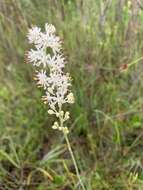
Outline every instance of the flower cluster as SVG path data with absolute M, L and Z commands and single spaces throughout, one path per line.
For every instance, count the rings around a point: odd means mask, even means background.
M 63 125 L 64 121 L 68 120 L 69 118 L 69 113 L 68 111 L 64 112 L 63 109 L 63 104 L 67 103 L 71 104 L 74 103 L 74 98 L 73 93 L 68 89 L 71 85 L 71 79 L 69 73 L 64 73 L 64 69 L 66 61 L 62 53 L 61 41 L 59 37 L 55 34 L 56 30 L 54 26 L 46 23 L 45 26 L 45 32 L 42 32 L 40 28 L 36 26 L 29 29 L 28 36 L 29 43 L 34 44 L 35 48 L 30 50 L 27 55 L 28 61 L 33 64 L 33 65 L 35 69 L 35 74 L 34 78 L 37 82 L 38 87 L 42 87 L 44 89 L 45 93 L 45 94 L 42 98 L 45 104 L 48 104 L 50 108 L 48 111 L 49 114 L 54 115 L 58 118 L 58 121 L 55 121 L 52 127 L 54 129 L 58 129 L 66 133 L 68 133 L 68 128 Z

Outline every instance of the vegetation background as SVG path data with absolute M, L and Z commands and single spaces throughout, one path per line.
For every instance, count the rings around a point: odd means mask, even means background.
M 31 66 L 25 62 L 25 52 L 30 48 L 27 41 L 26 37 L 28 29 L 32 24 L 43 27 L 46 22 L 56 25 L 58 35 L 64 40 L 64 49 L 68 60 L 67 71 L 70 72 L 73 78 L 73 89 L 76 101 L 74 105 L 69 108 L 72 116 L 68 125 L 70 128 L 70 139 L 78 164 L 82 178 L 88 190 L 143 190 L 143 80 L 143 2 L 139 0 L 46 0 L 0 0 L 0 190 L 71 190 L 78 189 L 78 181 L 64 140 L 61 134 L 51 129 L 52 119 L 47 113 L 47 107 L 42 104 L 41 98 L 42 92 L 36 88 L 33 78 L 33 70 Z

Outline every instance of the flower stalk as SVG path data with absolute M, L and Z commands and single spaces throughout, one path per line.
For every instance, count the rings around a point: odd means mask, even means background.
M 80 175 L 78 167 L 76 161 L 74 154 L 72 150 L 70 142 L 68 136 L 67 132 L 64 130 L 63 129 L 63 134 L 66 141 L 66 142 L 68 149 L 69 152 L 71 157 L 72 161 L 73 162 L 77 177 L 79 181 L 79 183 L 81 186 L 83 190 L 86 190 L 83 183 L 81 178 Z M 63 117 L 62 116 L 58 119 L 60 119 L 60 125 L 62 129 L 63 126 Z M 61 107 L 58 109 L 61 110 Z
M 70 89 L 71 85 L 71 78 L 69 74 L 64 72 L 64 68 L 66 63 L 66 61 L 62 52 L 61 41 L 59 37 L 55 35 L 56 30 L 54 26 L 50 24 L 46 23 L 44 32 L 42 32 L 40 28 L 36 26 L 29 29 L 28 36 L 27 36 L 30 44 L 34 44 L 35 48 L 28 51 L 27 58 L 29 63 L 32 63 L 35 70 L 35 74 L 34 79 L 37 83 L 37 86 L 43 88 L 45 94 L 42 98 L 44 104 L 48 105 L 48 115 L 55 115 L 56 119 L 52 126 L 53 130 L 58 130 L 62 132 L 66 141 L 68 149 L 70 153 L 76 172 L 80 184 L 83 190 L 85 190 L 85 188 L 80 177 L 79 171 L 76 162 L 70 143 L 68 137 L 69 132 L 68 127 L 64 124 L 70 117 L 69 111 L 64 111 L 63 106 L 65 103 L 72 104 L 74 103 L 74 96 Z
M 79 183 L 81 186 L 83 190 L 86 190 L 80 176 L 79 170 L 77 165 L 76 160 L 75 158 L 70 144 L 67 133 L 63 132 L 65 140 L 66 140 L 67 146 L 72 159 L 75 169 L 77 177 L 78 177 Z

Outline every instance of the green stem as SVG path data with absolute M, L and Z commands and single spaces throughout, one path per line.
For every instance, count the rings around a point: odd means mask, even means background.
M 143 57 L 141 57 L 132 62 L 127 65 L 130 66 L 131 66 L 137 63 L 143 59 Z
M 78 178 L 80 184 L 83 190 L 86 190 L 80 176 L 78 167 L 73 153 L 69 140 L 66 132 L 63 130 L 64 137 L 66 141 L 68 149 L 72 159 L 76 172 L 76 174 Z M 64 123 L 63 119 L 63 115 L 62 117 L 61 114 L 59 118 L 60 126 L 63 127 L 63 121 Z M 59 113 L 61 113 L 62 107 L 62 105 L 59 105 Z
M 79 179 L 79 182 L 83 190 L 86 190 L 80 176 L 77 164 L 72 150 L 69 140 L 67 134 L 63 132 L 64 134 L 64 135 L 68 148 L 69 151 L 74 165 L 78 179 Z

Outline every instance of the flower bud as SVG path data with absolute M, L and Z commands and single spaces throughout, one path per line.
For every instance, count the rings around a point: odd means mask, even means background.
M 61 127 L 57 128 L 61 131 L 62 131 L 63 127 Z
M 64 127 L 63 130 L 64 133 L 67 134 L 69 133 L 69 131 L 67 127 Z
M 54 129 L 58 129 L 59 127 L 59 126 L 58 122 L 54 122 L 54 125 L 51 127 Z
M 50 115 L 55 114 L 55 112 L 53 110 L 49 109 L 48 112 Z
M 57 129 L 58 127 L 54 125 L 53 124 L 52 129 Z
M 60 111 L 60 115 L 63 116 L 64 115 L 64 111 Z
M 73 93 L 69 93 L 67 96 L 67 102 L 71 104 L 75 103 L 74 102 L 74 98 Z
M 56 117 L 59 117 L 60 114 L 57 112 L 56 113 Z
M 71 114 L 68 112 L 66 112 L 64 118 L 65 121 L 69 119 L 71 117 L 69 115 Z

